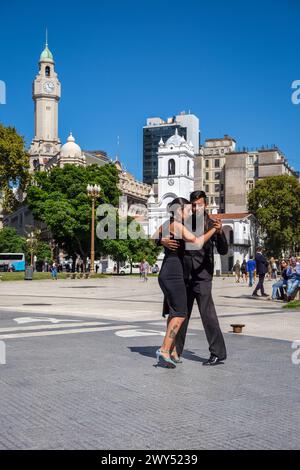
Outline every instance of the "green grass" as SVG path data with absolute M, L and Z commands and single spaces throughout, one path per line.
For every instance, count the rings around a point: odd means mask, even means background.
M 25 273 L 23 272 L 14 272 L 10 273 L 0 273 L 0 280 L 3 281 L 19 281 L 24 280 Z M 49 272 L 35 272 L 33 276 L 33 280 L 51 280 L 51 273 Z M 58 279 L 67 279 L 67 273 L 59 273 L 58 275 Z M 103 274 L 94 274 L 91 278 L 103 278 L 107 276 Z
M 283 308 L 290 309 L 299 309 L 300 311 L 300 300 L 294 300 L 283 306 Z

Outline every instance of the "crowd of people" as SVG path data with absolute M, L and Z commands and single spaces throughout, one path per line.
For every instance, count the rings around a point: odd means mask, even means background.
M 248 283 L 249 287 L 252 287 L 258 278 L 258 282 L 252 295 L 256 297 L 258 296 L 258 292 L 260 291 L 262 297 L 267 297 L 271 300 L 277 301 L 275 300 L 289 301 L 293 299 L 300 285 L 300 258 L 292 257 L 289 259 L 275 260 L 273 256 L 268 260 L 263 253 L 262 247 L 258 247 L 255 258 L 251 257 L 248 261 L 244 259 L 241 265 L 238 259 L 233 267 L 233 271 L 235 274 L 235 279 L 236 283 Z M 264 282 L 266 279 L 275 281 L 272 286 L 272 292 L 271 296 L 267 295 L 264 290 Z

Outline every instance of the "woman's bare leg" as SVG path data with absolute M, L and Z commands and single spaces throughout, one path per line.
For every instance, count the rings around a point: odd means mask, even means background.
M 176 336 L 181 326 L 185 319 L 185 317 L 172 317 L 168 319 L 167 325 L 167 329 L 162 346 L 161 347 L 162 354 L 166 356 L 170 356 L 171 351 L 174 349 L 174 344 Z

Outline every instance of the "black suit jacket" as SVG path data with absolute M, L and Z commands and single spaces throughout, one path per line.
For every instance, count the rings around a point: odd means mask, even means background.
M 256 268 L 257 274 L 266 274 L 268 271 L 268 262 L 266 258 L 263 254 L 259 253 L 257 253 L 255 258 L 256 264 Z
M 185 251 L 184 258 L 184 271 L 186 282 L 191 278 L 195 280 L 211 280 L 214 272 L 214 247 L 216 247 L 217 251 L 220 255 L 226 255 L 228 252 L 228 243 L 225 235 L 223 232 L 220 234 L 214 234 L 205 244 L 200 250 Z M 207 228 L 210 229 L 213 225 L 213 220 L 207 219 Z

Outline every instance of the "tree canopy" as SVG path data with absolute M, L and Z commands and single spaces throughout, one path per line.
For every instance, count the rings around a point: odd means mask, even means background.
M 120 192 L 117 186 L 118 180 L 118 173 L 114 165 L 107 165 L 101 167 L 92 165 L 85 168 L 67 164 L 64 168 L 56 168 L 49 172 L 37 172 L 34 176 L 34 184 L 27 188 L 27 204 L 32 211 L 35 219 L 44 222 L 47 226 L 56 242 L 71 256 L 77 253 L 84 259 L 90 254 L 91 202 L 86 189 L 88 184 L 99 184 L 101 188 L 101 194 L 96 204 L 102 202 L 117 206 Z M 96 252 L 101 248 L 96 238 Z
M 0 189 L 3 193 L 4 197 L 4 202 L 3 206 L 5 211 L 11 211 L 15 209 L 19 203 L 14 197 L 11 187 L 11 183 L 18 183 L 20 191 L 24 191 L 30 179 L 29 170 L 29 156 L 25 149 L 24 142 L 24 138 L 18 134 L 15 128 L 11 127 L 5 127 L 0 122 Z
M 258 181 L 255 186 L 250 192 L 248 196 L 248 206 L 249 210 L 257 219 L 260 227 L 266 250 L 271 255 L 279 257 L 284 253 L 296 253 L 300 248 L 300 184 L 296 177 L 285 175 L 280 176 L 268 177 Z
M 9 227 L 5 227 L 0 230 L 0 253 L 27 253 L 27 243 L 26 238 L 19 236 L 14 228 Z
M 73 257 L 78 253 L 84 261 L 90 254 L 91 220 L 91 201 L 87 193 L 87 184 L 99 184 L 101 188 L 101 194 L 95 205 L 106 203 L 114 207 L 113 214 L 107 217 L 108 222 L 113 215 L 116 226 L 116 237 L 101 239 L 95 236 L 95 256 L 110 255 L 116 262 L 129 260 L 131 263 L 146 258 L 150 263 L 154 263 L 159 251 L 153 242 L 145 237 L 134 240 L 130 238 L 120 239 L 119 234 L 120 228 L 118 210 L 119 198 L 121 194 L 118 188 L 119 175 L 115 166 L 107 164 L 101 167 L 92 165 L 85 168 L 67 164 L 64 168 L 56 168 L 49 172 L 39 172 L 34 175 L 33 184 L 27 188 L 27 204 L 32 211 L 35 219 L 44 222 L 56 242 L 68 255 Z M 128 217 L 125 223 L 125 227 L 130 225 L 134 219 Z M 105 228 L 106 225 L 106 217 L 102 216 Z M 136 231 L 141 231 L 139 226 Z

